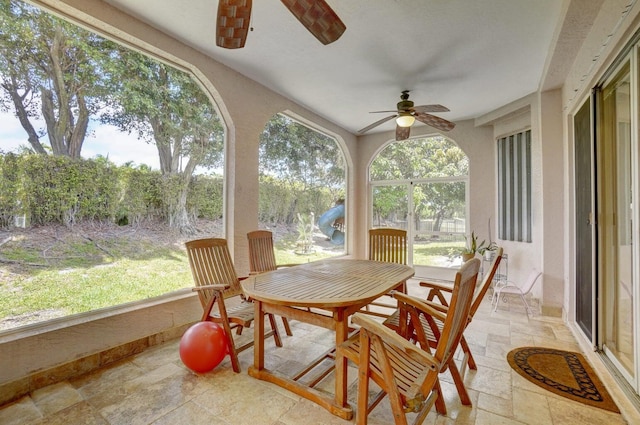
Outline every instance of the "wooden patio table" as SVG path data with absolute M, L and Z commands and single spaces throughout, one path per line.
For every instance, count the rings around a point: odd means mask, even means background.
M 341 418 L 352 419 L 353 411 L 347 400 L 347 360 L 335 361 L 335 347 L 323 356 L 332 359 L 335 363 L 321 377 L 307 384 L 300 382 L 300 378 L 312 370 L 321 360 L 317 361 L 293 377 L 265 368 L 264 355 L 264 314 L 271 313 L 325 328 L 335 330 L 335 341 L 336 347 L 349 337 L 349 317 L 377 298 L 402 285 L 415 274 L 410 266 L 367 260 L 343 259 L 328 259 L 277 270 L 253 276 L 241 282 L 245 293 L 255 302 L 254 363 L 247 371 L 250 376 L 276 384 L 318 404 Z M 320 381 L 335 368 L 335 392 L 334 396 L 313 387 Z

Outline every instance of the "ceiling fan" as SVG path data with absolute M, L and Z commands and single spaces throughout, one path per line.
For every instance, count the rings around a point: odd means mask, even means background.
M 346 29 L 345 25 L 327 3 L 323 0 L 281 0 L 293 15 L 321 42 L 326 45 L 336 41 Z M 220 47 L 231 49 L 244 48 L 251 16 L 252 0 L 219 0 L 218 5 L 216 35 L 216 44 Z
M 401 101 L 397 103 L 397 110 L 381 111 L 374 111 L 370 113 L 376 113 L 395 112 L 395 114 L 386 117 L 358 131 L 361 134 L 394 118 L 396 119 L 396 140 L 399 141 L 409 138 L 410 132 L 410 128 L 416 119 L 430 126 L 443 131 L 448 131 L 454 128 L 455 124 L 442 118 L 432 115 L 426 112 L 449 112 L 448 108 L 438 104 L 414 106 L 414 102 L 409 100 L 409 90 L 403 90 L 401 96 Z

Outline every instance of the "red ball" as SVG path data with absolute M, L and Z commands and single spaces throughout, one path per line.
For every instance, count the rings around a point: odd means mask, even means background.
M 223 327 L 213 322 L 205 321 L 194 324 L 188 329 L 181 338 L 179 350 L 182 362 L 191 370 L 198 373 L 204 373 L 213 370 L 224 358 L 228 351 L 228 344 Z

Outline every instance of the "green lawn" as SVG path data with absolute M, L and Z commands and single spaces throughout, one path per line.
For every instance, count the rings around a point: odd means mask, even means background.
M 142 237 L 136 233 L 117 236 L 98 232 L 90 236 L 74 234 L 64 236 L 41 236 L 34 241 L 25 242 L 21 237 L 14 237 L 14 242 L 6 243 L 0 247 L 0 274 L 0 329 L 49 318 L 75 314 L 153 297 L 193 285 L 187 258 L 182 243 L 168 241 L 158 242 L 152 237 Z M 276 246 L 276 255 L 278 264 L 300 264 L 341 254 L 341 247 L 316 246 L 310 254 L 297 254 L 295 239 L 277 241 Z M 420 242 L 414 250 L 414 263 L 422 265 L 439 265 L 462 246 L 460 242 L 430 242 Z M 10 326 L 5 319 L 18 317 L 18 322 L 12 319 Z
M 178 289 L 191 287 L 193 283 L 186 254 L 180 242 L 157 242 L 151 237 L 140 237 L 134 233 L 115 236 L 98 232 L 90 237 L 72 233 L 54 237 L 31 234 L 25 231 L 23 235 L 13 236 L 13 241 L 0 246 L 0 285 L 0 329 L 11 327 L 55 317 L 70 315 L 149 298 L 169 293 Z M 282 241 L 275 245 L 279 264 L 304 263 L 333 255 L 330 251 L 319 249 L 310 254 L 301 255 L 295 253 L 295 242 Z

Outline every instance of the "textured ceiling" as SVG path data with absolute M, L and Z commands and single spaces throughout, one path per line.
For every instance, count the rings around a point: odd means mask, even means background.
M 353 133 L 384 116 L 369 111 L 394 109 L 402 90 L 409 90 L 416 105 L 436 103 L 447 106 L 452 112 L 435 114 L 452 121 L 475 118 L 538 90 L 544 80 L 556 41 L 554 35 L 562 27 L 563 1 L 556 0 L 326 0 L 348 28 L 339 40 L 326 46 L 317 41 L 295 18 L 279 0 L 254 0 L 250 31 L 244 49 L 228 50 L 215 46 L 216 0 L 104 0 L 110 4 L 169 34 L 246 76 L 293 100 Z M 372 131 L 393 130 L 394 122 L 390 121 Z

